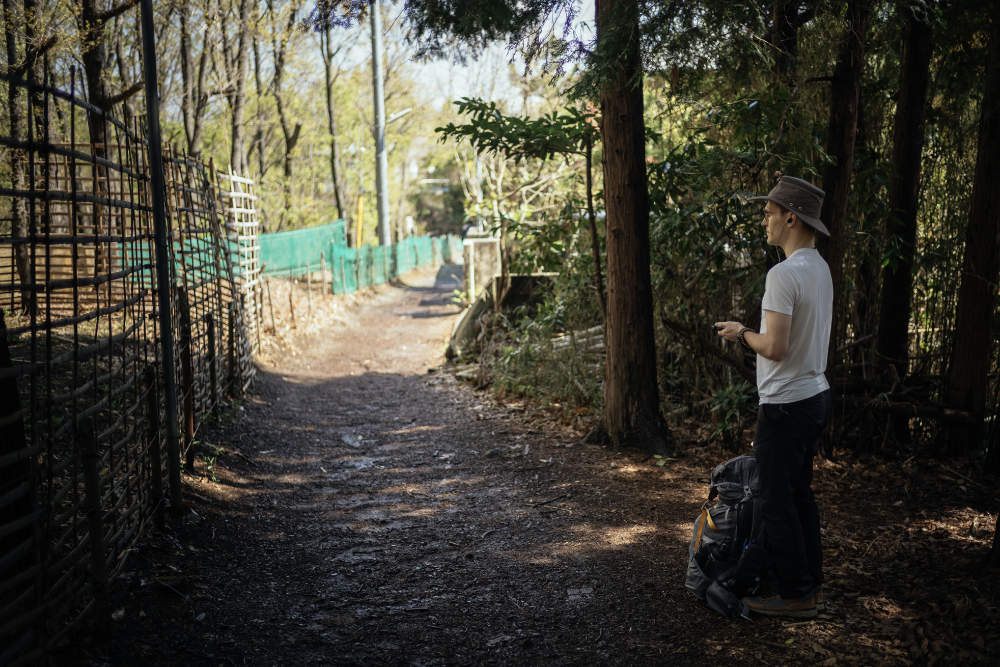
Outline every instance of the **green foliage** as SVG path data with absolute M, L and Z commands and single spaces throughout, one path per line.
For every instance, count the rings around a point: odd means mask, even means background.
M 492 334 L 481 358 L 481 369 L 496 391 L 502 394 L 529 397 L 570 408 L 600 406 L 603 376 L 603 353 L 593 345 L 594 338 L 563 334 L 568 331 L 578 331 L 594 321 L 593 300 L 573 298 L 570 283 L 557 283 L 552 293 L 533 314 L 522 308 L 494 320 Z
M 733 450 L 738 450 L 742 445 L 741 441 L 743 430 L 748 421 L 747 417 L 752 417 L 756 404 L 756 387 L 746 382 L 728 385 L 714 393 L 710 403 L 710 410 L 713 416 L 714 426 L 712 437 L 718 439 L 724 447 Z
M 496 103 L 474 98 L 463 98 L 455 102 L 459 113 L 470 118 L 467 123 L 457 124 L 453 122 L 435 129 L 442 142 L 452 139 L 458 141 L 467 140 L 478 153 L 500 154 L 516 163 L 529 158 L 546 160 L 558 155 L 582 154 L 588 142 L 592 143 L 599 134 L 594 120 L 595 112 L 569 106 L 536 119 L 501 114 Z

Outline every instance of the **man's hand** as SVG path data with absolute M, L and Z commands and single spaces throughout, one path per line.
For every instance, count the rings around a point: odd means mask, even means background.
M 726 321 L 716 322 L 714 324 L 717 334 L 729 341 L 733 342 L 737 342 L 737 335 L 744 327 L 740 322 Z

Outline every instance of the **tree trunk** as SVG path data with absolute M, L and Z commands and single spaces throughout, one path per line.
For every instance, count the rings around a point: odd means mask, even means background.
M 848 7 L 848 20 L 834 72 L 831 89 L 831 100 L 826 151 L 835 161 L 824 168 L 823 183 L 825 194 L 821 217 L 832 234 L 825 244 L 826 256 L 832 275 L 834 300 L 833 308 L 834 320 L 833 330 L 829 343 L 828 367 L 837 366 L 836 350 L 842 345 L 846 330 L 847 311 L 842 287 L 844 257 L 850 233 L 846 218 L 848 198 L 853 170 L 860 97 L 860 83 L 864 61 L 864 38 L 872 0 L 850 0 Z
M 775 49 L 774 68 L 774 74 L 777 81 L 790 86 L 794 71 L 797 58 L 797 33 L 798 27 L 797 18 L 800 0 L 776 0 L 773 7 L 771 45 Z
M 224 96 L 230 109 L 230 163 L 232 170 L 244 175 L 247 169 L 246 150 L 244 143 L 244 115 L 246 99 L 246 84 L 248 64 L 247 43 L 250 36 L 250 21 L 248 0 L 229 0 L 224 7 L 221 2 L 214 4 L 215 21 L 218 25 L 223 67 L 224 89 Z M 226 28 L 231 25 L 236 25 L 236 35 L 231 35 Z
M 337 168 L 336 106 L 334 96 L 334 88 L 335 78 L 333 70 L 333 62 L 334 52 L 331 46 L 331 29 L 327 25 L 322 31 L 320 37 L 321 51 L 324 64 L 328 128 L 330 135 L 330 157 L 331 179 L 335 202 L 339 218 L 345 219 L 342 203 Z
M 13 246 L 14 260 L 21 288 L 20 313 L 26 315 L 33 311 L 35 306 L 35 293 L 32 287 L 34 278 L 27 243 L 18 243 Z M 22 63 L 19 53 L 16 26 L 23 25 L 16 12 L 12 0 L 3 0 L 3 8 L 5 27 L 5 44 L 8 67 L 16 67 Z M 10 138 L 15 141 L 25 140 L 24 128 L 26 111 L 21 102 L 21 88 L 9 84 L 7 106 Z M 26 198 L 14 197 L 11 201 L 12 234 L 21 238 L 27 238 L 29 234 L 29 222 Z M 22 191 L 27 189 L 27 160 L 25 152 L 21 149 L 11 149 L 10 154 L 12 168 L 11 185 L 16 190 Z
M 585 127 L 585 165 L 586 187 L 588 221 L 591 240 L 591 246 L 594 263 L 595 279 L 595 286 L 600 306 L 602 317 L 607 321 L 607 308 L 601 264 L 601 257 L 599 240 L 597 231 L 596 218 L 593 202 L 592 167 L 593 137 L 588 127 Z
M 982 418 L 985 410 L 988 373 L 991 369 L 994 316 L 1000 268 L 1000 153 L 996 150 L 1000 142 L 1000 10 L 994 9 L 989 56 L 981 114 L 972 204 L 967 233 L 956 319 L 956 329 L 947 384 L 948 405 L 972 412 L 978 419 L 974 427 L 955 425 L 949 433 L 948 453 L 957 454 L 977 449 L 982 441 Z M 987 465 L 994 471 L 1000 470 L 1000 452 L 992 442 Z
M 794 88 L 798 54 L 797 35 L 799 29 L 816 15 L 818 4 L 817 0 L 776 0 L 773 6 L 770 39 L 772 48 L 776 49 L 773 70 L 775 81 L 789 88 Z
M 639 53 L 639 12 L 636 0 L 597 0 L 596 7 L 598 46 L 623 55 L 612 72 L 607 72 L 600 92 L 608 263 L 606 341 L 607 358 L 605 373 L 603 427 L 610 441 L 617 446 L 629 444 L 653 451 L 667 451 L 669 434 L 659 411 L 649 255 L 649 205 L 646 174 L 642 74 Z
M 234 91 L 231 96 L 231 150 L 230 161 L 241 174 L 245 174 L 247 170 L 246 151 L 244 144 L 243 119 L 245 107 L 246 95 L 247 63 L 247 42 L 249 30 L 249 18 L 247 14 L 247 0 L 240 0 L 238 11 L 238 21 L 239 31 L 236 50 Z
M 82 0 L 80 17 L 82 21 L 81 37 L 83 46 L 82 59 L 87 88 L 87 99 L 90 104 L 101 110 L 107 111 L 108 91 L 104 76 L 107 59 L 105 39 L 105 21 L 98 16 L 97 0 Z M 107 131 L 104 117 L 99 113 L 88 111 L 87 117 L 92 153 L 100 161 L 108 156 Z M 96 200 L 92 207 L 94 234 L 111 234 L 110 223 L 105 227 L 105 206 Z M 107 197 L 107 168 L 96 162 L 93 167 L 95 193 L 99 199 Z M 106 273 L 111 271 L 110 259 L 106 254 L 105 244 L 94 244 L 94 273 Z
M 894 171 L 890 178 L 889 189 L 890 210 L 887 227 L 890 257 L 883 272 L 877 345 L 880 366 L 893 382 L 901 380 L 907 375 L 909 338 L 908 331 L 911 310 L 912 274 L 916 237 L 916 222 L 919 188 L 920 165 L 924 138 L 925 107 L 929 77 L 929 66 L 932 48 L 930 27 L 908 12 L 905 26 L 900 80 L 894 126 L 892 164 Z M 907 420 L 900 418 L 895 425 L 896 437 L 903 441 L 908 440 Z
M 204 88 L 204 77 L 207 63 L 208 49 L 208 37 L 202 36 L 202 43 L 196 66 L 192 60 L 193 53 L 191 36 L 188 24 L 190 3 L 186 1 L 179 10 L 180 50 L 180 69 L 182 82 L 181 108 L 188 154 L 198 157 L 201 153 L 201 139 L 204 111 L 207 99 Z M 202 26 L 203 30 L 209 26 Z M 202 18 L 207 20 L 208 16 Z
M 273 69 L 272 92 L 275 101 L 284 140 L 283 171 L 284 178 L 283 189 L 283 209 L 280 214 L 278 228 L 282 227 L 291 209 L 292 153 L 299 139 L 302 126 L 302 122 L 296 122 L 293 129 L 285 107 L 285 101 L 282 95 L 282 84 L 287 47 L 295 29 L 298 4 L 287 8 L 289 13 L 284 31 L 272 38 Z M 272 21 L 272 26 L 277 34 L 278 29 L 273 2 L 269 0 L 268 11 Z
M 854 313 L 852 321 L 856 337 L 874 336 L 877 326 L 877 314 L 880 252 L 878 243 L 861 243 L 857 249 L 856 270 L 854 278 Z M 862 91 L 859 106 L 856 157 L 857 172 L 868 173 L 880 158 L 873 148 L 870 128 L 871 124 L 866 118 L 865 95 Z M 877 228 L 877 216 L 871 203 L 873 193 L 877 187 L 869 178 L 863 183 L 857 183 L 854 189 L 856 197 L 862 202 L 858 207 L 859 225 L 861 232 L 872 238 L 878 237 L 870 233 Z M 864 374 L 868 369 L 873 344 L 865 344 L 852 346 L 849 364 L 861 367 Z
M 258 166 L 258 188 L 262 185 L 267 168 L 265 150 L 265 143 L 264 118 L 260 104 L 258 104 L 256 115 L 256 128 L 253 141 L 256 147 Z M 254 74 L 256 94 L 259 100 L 265 95 L 265 87 L 262 80 L 260 48 L 256 30 L 252 38 L 252 44 L 254 59 Z

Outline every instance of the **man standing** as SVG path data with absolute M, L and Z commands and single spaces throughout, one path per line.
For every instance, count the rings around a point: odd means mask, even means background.
M 755 441 L 762 497 L 758 541 L 764 548 L 778 581 L 777 594 L 769 597 L 751 597 L 744 599 L 751 610 L 764 615 L 813 617 L 822 601 L 822 574 L 819 512 L 811 489 L 812 465 L 817 439 L 827 422 L 832 403 L 825 373 L 832 315 L 832 281 L 828 265 L 815 248 L 815 233 L 830 234 L 819 218 L 825 192 L 802 179 L 784 176 L 767 195 L 751 198 L 767 202 L 762 223 L 769 245 L 781 247 L 786 259 L 771 268 L 766 277 L 760 333 L 733 321 L 716 322 L 718 336 L 739 343 L 757 354 L 757 382 L 760 401 Z

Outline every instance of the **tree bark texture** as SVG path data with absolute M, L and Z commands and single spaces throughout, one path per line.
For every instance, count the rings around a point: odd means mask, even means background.
M 194 54 L 189 26 L 190 2 L 185 2 L 179 10 L 180 46 L 180 67 L 182 82 L 181 108 L 188 153 L 195 157 L 201 155 L 201 145 L 202 123 L 208 98 L 205 88 L 205 76 L 209 50 L 206 36 L 202 36 L 202 45 L 195 64 L 192 58 Z
M 799 28 L 815 16 L 817 4 L 814 0 L 806 2 L 802 0 L 776 0 L 773 6 L 770 40 L 772 48 L 775 49 L 774 67 L 773 71 L 776 81 L 789 87 L 793 88 L 798 55 L 797 36 Z
M 221 2 L 216 5 L 216 22 L 219 27 L 223 65 L 224 96 L 230 109 L 230 162 L 233 169 L 239 173 L 245 174 L 247 165 L 244 141 L 244 115 L 246 100 L 246 86 L 248 63 L 248 45 L 251 18 L 248 14 L 249 10 L 248 0 L 229 0 L 224 8 Z M 236 35 L 231 34 L 226 28 L 230 25 L 236 25 Z
M 585 166 L 588 221 L 591 240 L 591 246 L 594 263 L 595 279 L 595 285 L 602 315 L 606 322 L 607 318 L 607 306 L 601 264 L 601 255 L 593 199 L 592 166 L 593 148 L 593 138 L 589 128 L 585 127 Z
M 947 384 L 947 399 L 950 406 L 972 412 L 978 420 L 974 427 L 955 426 L 949 435 L 949 453 L 957 454 L 978 448 L 982 435 L 982 419 L 986 404 L 987 378 L 990 371 L 994 331 L 992 326 L 997 298 L 1000 267 L 1000 153 L 997 148 L 1000 144 L 1000 11 L 994 10 L 984 96 L 982 103 L 972 204 L 967 233 L 956 319 L 956 329 Z M 1000 469 L 1000 452 L 992 442 L 987 464 L 995 471 Z
M 821 217 L 832 235 L 826 242 L 826 258 L 832 274 L 834 301 L 833 308 L 834 320 L 828 355 L 828 367 L 837 366 L 836 350 L 843 342 L 846 329 L 846 311 L 843 284 L 844 259 L 849 237 L 852 232 L 846 221 L 848 198 L 853 170 L 859 111 L 860 85 L 864 61 L 864 39 L 872 2 L 868 0 L 850 0 L 848 7 L 848 21 L 841 44 L 831 86 L 831 99 L 826 148 L 828 155 L 834 158 L 834 163 L 827 165 L 823 174 L 823 187 L 825 194 Z
M 858 248 L 855 258 L 852 320 L 856 340 L 870 336 L 873 343 L 877 327 L 877 312 L 879 281 L 879 248 L 877 243 L 864 243 Z M 871 124 L 867 117 L 864 91 L 860 98 L 855 155 L 855 164 L 859 172 L 868 172 L 880 159 L 873 147 L 870 128 Z M 878 228 L 878 214 L 871 195 L 874 186 L 869 179 L 862 183 L 855 183 L 854 194 L 863 202 L 858 208 L 859 225 L 861 232 L 873 239 L 872 230 Z M 862 373 L 867 374 L 873 344 L 853 344 L 850 349 L 850 360 L 846 363 L 861 368 Z
M 282 92 L 282 85 L 288 43 L 294 33 L 299 6 L 295 5 L 288 8 L 287 25 L 282 29 L 278 24 L 273 2 L 269 0 L 268 7 L 274 32 L 272 36 L 273 74 L 271 91 L 275 101 L 284 140 L 283 169 L 283 207 L 279 219 L 278 230 L 282 227 L 290 209 L 291 201 L 292 153 L 299 139 L 302 126 L 302 122 L 296 122 L 293 127 L 287 112 Z
M 35 293 L 31 286 L 33 282 L 33 270 L 30 264 L 29 249 L 27 244 L 21 243 L 13 246 L 14 260 L 19 280 L 22 286 L 19 308 L 22 314 L 28 314 L 35 307 Z M 7 28 L 5 32 L 5 46 L 8 68 L 20 68 L 24 66 L 27 55 L 21 58 L 15 26 L 22 25 L 23 17 L 19 16 L 12 0 L 3 0 L 4 21 Z M 10 138 L 17 142 L 25 139 L 24 131 L 26 111 L 21 98 L 21 88 L 14 86 L 8 86 L 7 106 Z M 27 199 L 15 197 L 11 201 L 11 220 L 13 233 L 20 238 L 27 238 L 29 234 Z M 27 161 L 25 152 L 21 149 L 10 149 L 12 167 L 11 184 L 15 190 L 25 190 L 27 185 Z
M 327 111 L 328 128 L 330 135 L 330 161 L 332 186 L 339 219 L 345 219 L 341 197 L 337 166 L 338 157 L 337 153 L 336 104 L 334 97 L 334 85 L 336 77 L 333 71 L 333 60 L 335 52 L 332 48 L 330 29 L 327 25 L 320 34 L 321 52 L 324 64 L 326 101 Z
M 649 205 L 646 174 L 642 76 L 639 54 L 639 31 L 638 8 L 635 0 L 597 0 L 596 11 L 598 41 L 614 39 L 613 47 L 624 55 L 614 71 L 608 72 L 600 93 L 606 221 L 608 312 L 606 324 L 607 357 L 605 375 L 603 425 L 611 442 L 616 445 L 632 444 L 656 451 L 666 450 L 668 433 L 659 411 L 650 270 L 649 231 Z
M 876 348 L 883 367 L 895 369 L 895 379 L 902 379 L 907 375 L 913 263 L 915 251 L 919 182 L 924 133 L 926 99 L 929 80 L 929 66 L 932 48 L 930 26 L 908 13 L 905 26 L 900 80 L 894 126 L 892 157 L 893 172 L 889 184 L 889 212 L 887 227 L 890 257 L 882 276 L 878 338 Z

